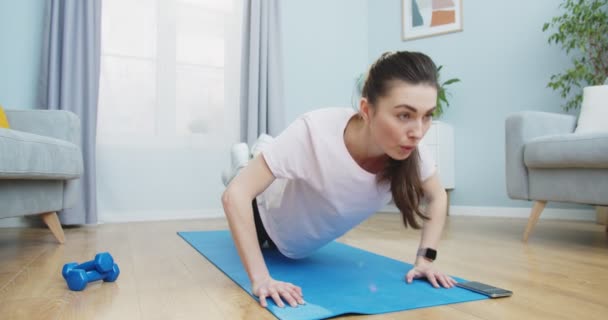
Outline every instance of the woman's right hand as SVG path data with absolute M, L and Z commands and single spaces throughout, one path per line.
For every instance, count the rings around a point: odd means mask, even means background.
M 283 300 L 293 307 L 296 307 L 300 304 L 305 304 L 301 288 L 291 283 L 274 280 L 270 277 L 256 281 L 252 285 L 252 290 L 255 296 L 259 298 L 262 307 L 267 307 L 267 303 L 266 298 L 271 298 L 274 300 L 275 304 L 282 308 L 285 306 Z

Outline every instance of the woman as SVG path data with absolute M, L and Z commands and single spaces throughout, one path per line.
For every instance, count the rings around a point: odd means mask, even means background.
M 433 286 L 451 288 L 457 282 L 432 266 L 447 212 L 447 196 L 435 172 L 433 160 L 419 142 L 430 127 L 438 89 L 436 66 L 428 56 L 413 52 L 384 53 L 370 68 L 362 93 L 358 113 L 348 108 L 332 108 L 315 110 L 300 117 L 276 138 L 261 148 L 261 153 L 253 158 L 228 185 L 222 197 L 223 206 L 236 247 L 252 284 L 252 292 L 259 297 L 262 306 L 267 307 L 266 298 L 272 298 L 278 306 L 283 307 L 284 301 L 293 306 L 304 303 L 302 290 L 296 285 L 273 279 L 265 264 L 261 251 L 262 246 L 276 247 L 283 255 L 295 259 L 304 257 L 353 228 L 389 202 L 392 197 L 402 214 L 405 227 L 421 228 L 415 216 L 423 220 L 422 236 L 414 267 L 404 276 L 409 284 L 413 279 L 425 277 Z M 419 208 L 423 197 L 427 204 L 425 215 Z

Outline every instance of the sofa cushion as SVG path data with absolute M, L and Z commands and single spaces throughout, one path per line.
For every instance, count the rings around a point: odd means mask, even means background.
M 599 85 L 595 86 L 588 86 L 583 89 L 583 99 L 576 128 L 574 132 L 577 133 L 594 133 L 601 132 L 608 133 L 608 126 L 606 120 L 608 117 L 608 85 Z
M 608 168 L 608 133 L 576 133 L 572 134 L 566 134 L 545 136 L 533 139 L 526 143 L 524 149 L 524 162 L 528 168 Z
M 10 129 L 4 129 L 0 128 L 0 179 L 74 179 L 79 177 L 83 171 L 83 164 L 82 155 L 79 147 L 69 142 L 43 136 Z

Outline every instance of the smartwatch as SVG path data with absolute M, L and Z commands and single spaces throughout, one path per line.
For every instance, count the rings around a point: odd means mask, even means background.
M 437 256 L 437 252 L 435 249 L 429 248 L 420 248 L 419 250 L 418 248 L 417 256 L 421 256 L 430 261 L 432 261 L 436 260 Z

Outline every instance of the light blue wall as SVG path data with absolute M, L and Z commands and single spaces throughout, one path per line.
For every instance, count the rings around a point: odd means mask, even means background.
M 404 50 L 421 51 L 431 56 L 438 65 L 444 65 L 444 77 L 459 77 L 463 82 L 452 86 L 451 106 L 442 120 L 453 125 L 455 132 L 455 159 L 456 187 L 452 195 L 452 204 L 476 206 L 529 206 L 528 202 L 508 200 L 505 187 L 504 120 L 508 114 L 522 110 L 537 110 L 561 112 L 559 94 L 546 87 L 551 74 L 562 71 L 569 60 L 558 47 L 547 44 L 548 33 L 541 32 L 543 24 L 559 13 L 558 2 L 554 0 L 473 1 L 464 1 L 464 31 L 455 33 L 409 41 L 401 41 L 401 0 L 391 0 L 369 1 L 369 62 L 386 50 Z
M 287 123 L 303 112 L 325 106 L 350 106 L 354 77 L 365 70 L 382 52 L 394 50 L 409 50 L 426 52 L 438 65 L 445 65 L 443 77 L 459 77 L 463 82 L 452 86 L 451 106 L 441 120 L 453 125 L 455 132 L 455 151 L 456 187 L 452 194 L 452 204 L 467 206 L 530 206 L 528 202 L 510 200 L 506 195 L 504 152 L 504 120 L 508 114 L 522 110 L 538 110 L 563 113 L 560 107 L 562 102 L 557 93 L 546 87 L 550 76 L 563 70 L 570 61 L 558 47 L 547 44 L 548 33 L 542 33 L 542 25 L 560 12 L 556 0 L 464 1 L 464 32 L 408 41 L 401 40 L 402 0 L 283 1 L 286 111 Z M 556 205 L 560 207 L 573 207 L 566 205 Z
M 0 0 L 0 105 L 6 108 L 32 109 L 36 107 L 39 68 L 40 70 L 40 52 L 42 43 L 43 14 L 46 0 Z M 39 224 L 39 219 L 9 218 L 0 220 L 0 227 L 7 227 L 26 226 Z
M 285 72 L 286 121 L 290 122 L 304 112 L 324 106 L 350 106 L 355 77 L 383 52 L 389 50 L 416 50 L 426 52 L 439 64 L 445 65 L 444 77 L 460 77 L 463 82 L 452 87 L 452 105 L 442 120 L 452 124 L 455 130 L 456 174 L 456 188 L 452 195 L 452 204 L 476 206 L 529 206 L 528 202 L 510 201 L 506 195 L 504 177 L 504 119 L 509 113 L 521 110 L 541 110 L 561 112 L 559 95 L 545 87 L 550 75 L 562 70 L 568 60 L 559 49 L 546 43 L 547 34 L 541 32 L 542 24 L 558 13 L 557 1 L 552 0 L 487 2 L 483 1 L 464 1 L 464 32 L 405 42 L 401 40 L 401 0 L 298 0 L 282 2 L 282 14 Z M 44 0 L 0 0 L 0 103 L 6 107 L 21 108 L 35 108 L 42 35 Z
M 36 104 L 39 72 L 40 66 L 40 54 L 42 43 L 43 14 L 45 6 L 45 1 L 37 0 L 0 0 L 0 104 L 7 108 L 35 108 Z
M 350 106 L 356 75 L 365 69 L 368 60 L 367 25 L 367 0 L 287 0 L 281 2 L 282 12 L 285 84 L 286 119 L 288 124 L 299 115 L 308 111 L 328 106 Z

